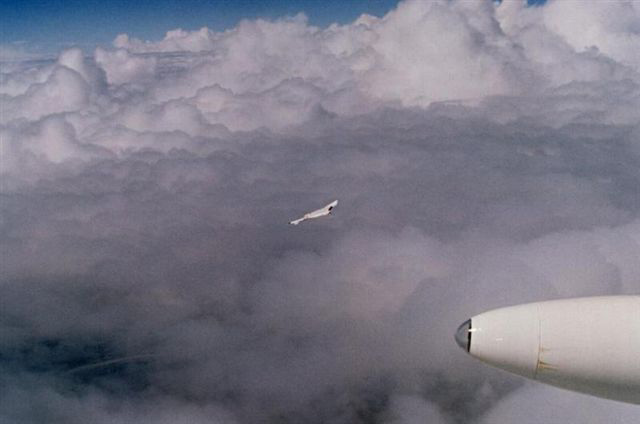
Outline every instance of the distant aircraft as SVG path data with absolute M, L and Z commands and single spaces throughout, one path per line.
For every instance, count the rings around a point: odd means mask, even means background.
M 640 296 L 620 295 L 613 296 L 566 299 L 512 306 L 489 311 L 473 317 L 460 326 L 455 337 L 457 344 L 474 357 L 494 366 L 525 377 L 563 388 L 619 401 L 640 404 Z
M 332 211 L 338 203 L 338 200 L 335 200 L 322 208 L 305 214 L 302 218 L 290 221 L 289 224 L 293 225 L 297 225 L 303 221 L 309 219 L 313 219 L 325 216 L 330 215 Z

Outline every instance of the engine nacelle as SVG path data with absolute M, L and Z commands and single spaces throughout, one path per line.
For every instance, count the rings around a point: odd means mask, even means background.
M 472 356 L 494 366 L 522 376 L 556 386 L 605 398 L 640 404 L 640 296 L 606 296 L 558 300 L 513 306 L 492 310 L 473 317 L 460 326 L 455 337 L 458 344 Z

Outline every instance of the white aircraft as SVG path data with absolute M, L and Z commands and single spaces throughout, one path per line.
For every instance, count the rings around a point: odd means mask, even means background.
M 324 216 L 330 215 L 332 211 L 338 203 L 338 200 L 335 200 L 322 208 L 305 214 L 302 218 L 290 221 L 289 224 L 296 225 L 308 219 L 313 219 L 318 218 Z
M 459 327 L 455 337 L 457 343 L 472 356 L 494 366 L 525 377 L 563 388 L 619 401 L 640 404 L 640 296 L 612 296 L 566 299 L 518 305 L 492 310 L 473 317 Z

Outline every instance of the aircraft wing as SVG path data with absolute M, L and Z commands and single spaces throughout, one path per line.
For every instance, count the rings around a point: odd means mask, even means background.
M 337 205 L 338 201 L 336 200 L 329 204 L 317 210 L 305 214 L 305 217 L 309 219 L 321 217 L 330 214 L 333 209 Z
M 297 225 L 301 222 L 307 219 L 304 217 L 302 218 L 301 218 L 294 220 L 290 221 L 289 224 L 293 225 Z
M 313 219 L 328 215 L 329 215 L 338 203 L 338 200 L 335 200 L 322 208 L 305 214 L 304 217 L 288 222 L 293 225 L 297 225 L 301 222 L 308 219 Z

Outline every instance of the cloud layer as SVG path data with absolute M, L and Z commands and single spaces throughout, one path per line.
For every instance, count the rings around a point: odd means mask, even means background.
M 160 41 L 142 41 L 120 34 L 111 48 L 98 48 L 90 58 L 74 47 L 53 60 L 22 60 L 3 64 L 0 93 L 0 232 L 0 422 L 51 423 L 223 423 L 269 422 L 509 423 L 530 403 L 552 405 L 526 422 L 601 422 L 603 416 L 638 421 L 640 411 L 610 402 L 601 402 L 523 381 L 475 363 L 456 347 L 451 333 L 465 318 L 492 307 L 558 297 L 636 292 L 640 278 L 640 45 L 638 2 L 552 2 L 537 8 L 514 2 L 493 3 L 405 1 L 382 18 L 363 16 L 347 26 L 311 27 L 303 15 L 272 21 L 244 21 L 226 32 L 172 30 Z M 342 201 L 334 216 L 297 227 L 286 226 L 290 219 L 336 198 Z M 125 357 L 131 360 L 70 372 L 78 367 Z

